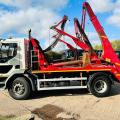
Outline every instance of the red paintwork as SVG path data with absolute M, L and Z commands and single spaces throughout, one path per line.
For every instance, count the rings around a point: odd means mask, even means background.
M 91 21 L 95 29 L 98 34 L 102 44 L 103 49 L 102 58 L 104 60 L 108 60 L 109 58 L 109 62 L 115 65 L 116 67 L 119 71 L 120 73 L 120 65 L 117 64 L 120 64 L 120 62 L 115 52 L 114 51 L 114 50 L 109 40 L 108 39 L 107 35 L 105 33 L 99 21 L 91 8 L 88 2 L 84 2 L 83 7 L 83 9 L 87 9 L 85 10 L 87 11 Z
M 72 45 L 61 39 L 59 39 L 59 42 L 61 42 L 67 45 L 67 46 L 70 50 L 75 51 L 75 49 Z M 56 34 L 55 36 L 52 37 L 57 38 Z
M 116 67 L 109 65 L 96 64 L 92 64 L 83 68 L 84 67 L 79 66 L 75 67 L 70 66 L 72 67 L 64 67 L 64 64 L 60 66 L 57 66 L 57 63 L 54 64 L 54 63 L 49 64 L 45 58 L 43 54 L 42 55 L 40 50 L 40 55 L 41 54 L 39 58 L 40 62 L 40 69 L 39 69 L 41 73 L 44 72 L 42 73 L 46 72 L 45 73 L 55 72 L 59 73 L 57 72 L 63 72 L 70 71 L 74 72 L 79 71 L 87 71 L 85 72 L 94 71 L 108 71 L 114 74 L 119 81 L 120 79 L 120 77 L 118 77 L 115 75 L 119 73 L 117 69 L 116 68 Z M 39 45 L 37 40 L 32 38 L 31 41 L 33 42 L 31 42 L 33 46 L 33 49 L 36 51 L 41 49 L 39 49 Z
M 86 51 L 89 51 L 90 50 L 88 46 L 83 42 L 81 41 L 77 38 L 59 29 L 55 27 L 54 26 L 54 30 L 58 32 L 58 33 L 63 35 L 66 36 L 67 36 L 73 40 L 77 46 L 79 46 Z
M 40 64 L 40 69 L 39 67 L 40 70 L 44 69 L 44 66 L 47 65 L 48 65 L 48 61 L 47 61 L 42 53 L 42 52 L 39 48 L 39 44 L 37 43 L 39 43 L 36 39 L 32 38 L 30 39 L 32 40 L 30 40 L 33 47 L 34 54 L 37 55 L 38 55 L 38 59 Z M 38 52 L 39 52 L 39 53 L 38 54 Z
M 83 5 L 83 9 L 86 9 L 87 11 L 91 21 L 99 36 L 102 43 L 103 49 L 103 55 L 102 56 L 105 61 L 107 57 L 108 58 L 111 60 L 111 63 L 119 62 L 118 63 L 120 62 L 112 47 L 112 46 L 107 37 L 104 31 L 97 18 L 90 6 L 89 3 L 85 2 Z
M 96 30 L 100 37 L 102 43 L 103 49 L 103 60 L 110 59 L 110 64 L 105 64 L 104 66 L 101 62 L 101 64 L 94 63 L 94 64 L 92 63 L 89 65 L 85 67 L 82 67 L 78 65 L 77 67 L 71 66 L 67 67 L 63 64 L 59 66 L 57 66 L 57 63 L 48 63 L 48 62 L 44 56 L 43 52 L 40 48 L 37 40 L 33 38 L 31 38 L 31 42 L 33 47 L 33 50 L 37 51 L 38 50 L 40 51 L 39 55 L 40 69 L 39 68 L 40 73 L 44 73 L 57 72 L 66 72 L 71 71 L 69 72 L 84 71 L 88 72 L 91 71 L 108 71 L 112 73 L 118 80 L 119 82 L 120 80 L 120 76 L 118 76 L 116 75 L 120 73 L 120 62 L 111 45 L 104 31 L 97 18 L 93 12 L 90 6 L 86 1 L 83 5 L 83 8 L 87 11 L 89 16 L 90 16 L 91 21 L 93 24 Z M 62 21 L 61 21 L 56 25 L 52 27 L 56 32 L 65 36 L 67 36 L 71 38 L 76 44 L 76 45 L 80 46 L 83 50 L 88 51 L 90 50 L 90 47 L 84 43 L 84 42 L 77 38 L 65 32 L 64 31 L 57 28 L 63 21 L 67 20 L 67 19 L 66 15 Z M 82 25 L 83 24 L 85 23 L 85 18 L 84 16 Z M 83 29 L 85 26 L 86 25 L 83 25 Z M 87 14 L 85 13 L 84 13 L 85 15 Z
M 82 13 L 81 26 L 83 30 L 85 29 L 85 25 L 86 15 L 86 9 L 83 8 Z

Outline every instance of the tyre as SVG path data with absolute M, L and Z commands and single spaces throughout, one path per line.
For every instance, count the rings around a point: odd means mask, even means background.
M 97 97 L 107 97 L 109 94 L 111 90 L 111 80 L 106 76 L 97 76 L 99 77 L 96 76 L 92 81 L 90 87 L 89 85 L 90 89 L 89 87 L 91 93 Z
M 24 77 L 19 77 L 17 78 L 12 82 L 10 87 L 9 87 L 8 91 L 11 97 L 17 100 L 23 100 L 27 99 L 30 95 L 31 92 L 30 85 L 26 80 Z

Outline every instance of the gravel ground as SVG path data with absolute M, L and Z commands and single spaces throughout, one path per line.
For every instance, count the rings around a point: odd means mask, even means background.
M 120 84 L 116 84 L 112 89 L 111 94 L 109 97 L 103 98 L 98 98 L 92 95 L 85 90 L 74 90 L 60 91 L 56 91 L 40 92 L 36 93 L 28 100 L 20 100 L 22 101 L 15 100 L 13 99 L 9 96 L 7 91 L 1 91 L 0 94 L 0 115 L 3 116 L 17 116 L 19 120 L 26 120 L 28 119 L 24 117 L 27 116 L 31 116 L 31 112 L 36 110 L 37 109 L 43 110 L 44 111 L 46 110 L 47 111 L 46 107 L 48 104 L 49 108 L 48 106 L 49 110 L 50 108 L 49 104 L 50 105 L 56 106 L 58 109 L 62 109 L 64 111 L 60 111 L 63 112 L 56 116 L 60 116 L 60 114 L 63 114 L 63 116 L 71 116 L 75 119 L 70 118 L 69 120 L 113 120 L 119 120 L 120 116 Z M 54 109 L 52 106 L 52 110 L 55 112 L 53 109 Z M 36 120 L 40 119 L 38 118 L 34 119 Z M 58 120 L 60 119 L 55 119 Z

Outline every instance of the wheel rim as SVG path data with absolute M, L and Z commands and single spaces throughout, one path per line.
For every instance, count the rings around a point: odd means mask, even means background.
M 105 81 L 101 80 L 100 80 L 96 82 L 94 86 L 95 91 L 98 93 L 104 93 L 107 89 L 107 85 Z
M 18 96 L 22 95 L 23 93 L 24 95 L 25 89 L 25 88 L 23 84 L 19 82 L 15 83 L 13 86 L 13 90 L 14 94 L 16 94 Z

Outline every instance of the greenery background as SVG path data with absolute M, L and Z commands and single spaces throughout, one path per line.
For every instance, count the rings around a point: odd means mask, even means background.
M 115 40 L 111 42 L 112 46 L 113 46 L 114 50 L 120 50 L 120 40 Z M 96 50 L 102 50 L 102 46 L 100 45 L 95 45 L 94 48 Z

